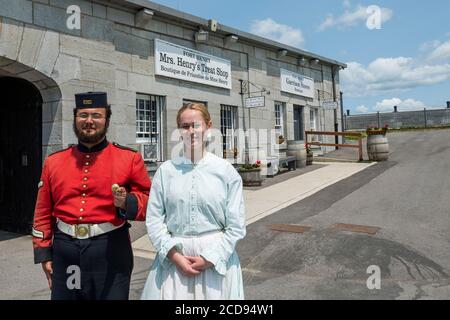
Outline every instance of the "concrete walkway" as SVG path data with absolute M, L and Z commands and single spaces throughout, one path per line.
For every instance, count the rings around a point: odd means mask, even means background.
M 307 197 L 339 181 L 349 177 L 376 163 L 328 163 L 323 167 L 318 169 L 265 188 L 257 190 L 244 190 L 244 195 L 247 218 L 247 225 L 257 221 Z M 134 255 L 142 258 L 153 259 L 155 256 L 155 251 L 151 244 L 147 235 L 145 235 L 133 242 L 133 247 Z

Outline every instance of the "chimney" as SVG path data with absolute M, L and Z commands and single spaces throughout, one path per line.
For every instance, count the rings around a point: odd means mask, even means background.
M 345 111 L 347 112 L 347 116 L 350 116 L 350 110 L 348 109 Z
M 397 106 L 394 106 L 394 112 L 397 112 Z

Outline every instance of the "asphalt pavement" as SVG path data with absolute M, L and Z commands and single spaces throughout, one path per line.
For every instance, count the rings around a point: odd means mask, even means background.
M 424 130 L 388 134 L 391 150 L 389 161 L 379 163 L 366 169 L 274 214 L 256 222 L 248 227 L 248 236 L 237 246 L 244 271 L 246 299 L 450 299 L 450 210 L 448 193 L 450 189 L 450 130 Z M 312 227 L 309 231 L 302 233 L 292 233 L 268 230 L 270 224 L 291 224 Z M 375 235 L 340 230 L 332 227 L 338 223 L 380 228 Z M 373 277 L 373 266 L 379 270 L 379 290 Z

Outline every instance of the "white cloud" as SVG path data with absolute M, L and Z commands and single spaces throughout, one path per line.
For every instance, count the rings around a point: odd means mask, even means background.
M 430 41 L 423 43 L 420 47 L 420 51 L 425 52 L 429 52 L 427 51 L 433 50 L 438 47 L 441 43 L 439 40 L 432 40 L 434 41 Z
M 405 111 L 422 110 L 428 107 L 421 101 L 416 100 L 412 99 L 409 99 L 403 100 L 399 98 L 394 98 L 390 99 L 385 99 L 381 101 L 376 103 L 375 107 L 372 109 L 375 111 L 394 111 L 394 106 L 397 106 L 397 111 Z
M 422 110 L 428 106 L 423 103 L 423 102 L 412 99 L 405 99 L 407 100 L 403 100 L 398 106 L 398 111 L 415 110 Z
M 390 99 L 385 99 L 381 101 L 376 103 L 376 104 L 373 108 L 374 111 L 393 111 L 393 107 L 396 106 L 398 106 L 402 101 L 401 99 L 397 98 L 394 98 Z
M 282 24 L 275 22 L 272 18 L 268 18 L 263 20 L 256 20 L 252 23 L 250 32 L 266 38 L 270 39 L 292 46 L 301 48 L 305 42 L 302 31 L 300 29 L 296 29 L 287 25 Z
M 438 41 L 433 42 L 434 47 L 432 46 L 428 49 L 432 48 L 433 49 L 429 54 L 427 58 L 428 61 L 433 62 L 437 62 L 450 61 L 450 40 L 446 41 L 448 42 L 441 43 Z
M 366 113 L 370 110 L 368 108 L 363 105 L 356 107 L 355 109 L 357 113 Z
M 340 73 L 342 86 L 345 92 L 349 96 L 359 96 L 392 91 L 406 90 L 421 86 L 425 86 L 437 84 L 445 81 L 450 78 L 450 64 L 433 64 L 421 62 L 417 63 L 411 58 L 401 57 L 395 58 L 379 58 L 370 63 L 367 67 L 357 62 L 351 62 L 347 63 L 348 67 Z
M 397 106 L 397 111 L 405 111 L 422 110 L 427 107 L 426 106 L 423 102 L 412 99 L 409 99 L 403 100 L 399 98 L 394 98 L 390 99 L 385 99 L 381 101 L 376 103 L 376 104 L 373 108 L 374 111 L 378 111 L 382 112 L 387 111 L 392 111 L 395 109 L 392 107 Z
M 355 109 L 355 112 L 360 114 L 364 113 L 385 112 L 394 112 L 394 106 L 397 106 L 397 111 L 401 112 L 402 111 L 412 111 L 423 110 L 424 108 L 429 109 L 441 109 L 443 106 L 436 107 L 427 105 L 421 101 L 410 98 L 403 100 L 397 97 L 386 99 L 377 102 L 373 107 L 369 108 L 364 105 L 357 106 Z
M 342 28 L 355 26 L 361 23 L 365 24 L 371 13 L 367 11 L 368 6 L 362 6 L 360 5 L 352 11 L 348 10 L 350 6 L 350 2 L 344 2 L 344 7 L 347 8 L 343 14 L 337 17 L 332 14 L 328 14 L 324 21 L 320 25 L 318 28 L 319 31 L 323 31 L 329 28 L 334 27 Z M 384 7 L 379 9 L 381 9 L 381 22 L 382 24 L 392 19 L 393 15 L 393 10 Z

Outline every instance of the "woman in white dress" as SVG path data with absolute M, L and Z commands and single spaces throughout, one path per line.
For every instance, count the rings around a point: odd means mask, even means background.
M 245 236 L 245 212 L 241 177 L 229 162 L 206 151 L 205 137 L 212 124 L 209 112 L 203 104 L 191 103 L 184 106 L 178 111 L 177 124 L 181 134 L 184 149 L 183 156 L 164 162 L 153 176 L 146 218 L 147 230 L 151 241 L 157 252 L 142 294 L 141 299 L 244 299 L 242 275 L 240 264 L 235 248 L 237 242 Z

